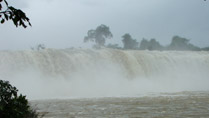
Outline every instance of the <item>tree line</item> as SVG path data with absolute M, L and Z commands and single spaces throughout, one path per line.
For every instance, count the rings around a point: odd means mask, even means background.
M 149 40 L 144 38 L 139 42 L 135 39 L 128 33 L 124 34 L 121 38 L 122 38 L 123 47 L 121 47 L 117 44 L 111 44 L 105 45 L 106 39 L 109 39 L 113 37 L 113 35 L 111 32 L 109 27 L 103 24 L 94 29 L 92 29 L 87 32 L 87 36 L 84 37 L 84 42 L 90 42 L 88 41 L 95 42 L 94 48 L 99 48 L 104 47 L 117 49 L 132 50 L 174 50 L 185 51 L 189 50 L 194 51 L 200 51 L 202 50 L 209 51 L 209 47 L 201 48 L 192 44 L 188 41 L 191 41 L 188 39 L 177 35 L 172 37 L 171 42 L 169 45 L 165 46 L 161 45 L 157 40 L 153 38 Z

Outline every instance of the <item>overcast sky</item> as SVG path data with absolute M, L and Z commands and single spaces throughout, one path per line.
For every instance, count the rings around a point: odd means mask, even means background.
M 15 49 L 29 49 L 37 44 L 42 43 L 46 45 L 46 47 L 53 48 L 59 48 L 80 47 L 85 46 L 83 39 L 89 29 L 94 29 L 99 25 L 104 24 L 110 27 L 110 29 L 114 36 L 112 39 L 108 39 L 106 43 L 117 43 L 121 45 L 121 36 L 129 32 L 133 37 L 139 41 L 141 41 L 143 37 L 149 39 L 154 38 L 164 45 L 168 45 L 175 34 L 190 39 L 190 42 L 201 47 L 209 46 L 209 1 L 199 0 L 7 0 L 9 4 L 17 8 L 21 8 L 27 15 L 30 19 L 33 26 L 26 29 L 22 28 L 16 28 L 11 21 L 0 26 L 0 31 L 1 35 L 0 40 L 0 50 Z

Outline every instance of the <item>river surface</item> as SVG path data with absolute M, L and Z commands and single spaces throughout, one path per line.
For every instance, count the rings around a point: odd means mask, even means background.
M 209 92 L 180 92 L 178 93 L 152 93 L 136 97 L 117 97 L 95 98 L 84 98 L 64 99 L 42 100 L 35 100 L 31 101 L 31 105 L 35 108 L 40 115 L 44 114 L 44 118 L 209 118 Z

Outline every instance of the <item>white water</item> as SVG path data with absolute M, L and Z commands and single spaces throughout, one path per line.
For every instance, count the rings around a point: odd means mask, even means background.
M 66 98 L 79 97 L 100 97 L 137 96 L 149 92 L 168 92 L 191 91 L 209 91 L 209 52 L 194 52 L 162 51 L 164 52 L 156 51 L 127 51 L 107 49 L 98 50 L 76 49 L 66 49 L 62 50 L 48 49 L 47 50 L 37 51 L 0 51 L 0 79 L 8 80 L 30 99 Z

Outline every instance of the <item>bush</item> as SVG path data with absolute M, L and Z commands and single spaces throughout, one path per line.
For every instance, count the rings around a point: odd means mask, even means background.
M 18 92 L 17 88 L 10 85 L 8 81 L 6 81 L 0 80 L 0 118 L 37 118 L 38 116 L 38 115 L 35 111 L 30 108 L 28 101 L 26 98 L 26 96 L 21 95 L 23 94 L 18 95 L 17 92 Z

